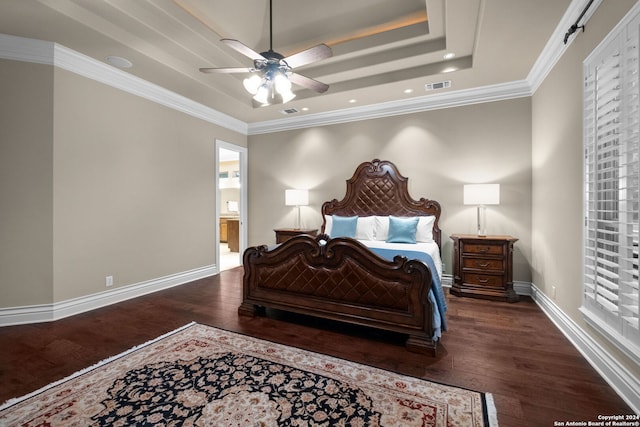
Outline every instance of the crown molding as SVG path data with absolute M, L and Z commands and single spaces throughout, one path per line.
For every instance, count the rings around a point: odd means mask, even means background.
M 246 135 L 248 131 L 247 123 L 211 108 L 116 68 L 58 44 L 50 42 L 13 36 L 0 33 L 0 58 L 18 61 L 51 65 L 146 99 L 211 123 Z
M 532 88 L 532 93 L 535 93 L 544 80 L 562 56 L 566 50 L 573 42 L 576 38 L 576 35 L 571 36 L 565 46 L 564 41 L 564 37 L 566 32 L 575 22 L 577 18 L 587 5 L 589 0 L 573 0 L 560 21 L 528 75 L 527 80 L 530 84 Z M 587 22 L 602 2 L 602 0 L 595 0 L 585 14 L 581 21 L 583 25 Z
M 317 126 L 330 125 L 378 118 L 474 104 L 531 96 L 531 88 L 526 80 L 512 82 L 448 92 L 440 94 L 417 97 L 405 100 L 395 101 L 332 111 L 291 118 L 259 122 L 249 124 L 249 135 L 254 135 Z
M 17 61 L 36 63 L 50 65 L 54 65 L 54 47 L 55 43 L 3 34 L 0 34 L 0 58 Z

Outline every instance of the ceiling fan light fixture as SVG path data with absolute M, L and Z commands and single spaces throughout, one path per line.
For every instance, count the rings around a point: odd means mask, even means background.
M 272 0 L 269 0 L 269 50 L 260 54 L 238 40 L 225 38 L 220 40 L 234 50 L 253 60 L 253 68 L 199 68 L 202 73 L 257 73 L 243 80 L 243 86 L 253 97 L 256 102 L 265 105 L 281 102 L 286 103 L 297 96 L 292 92 L 292 83 L 319 93 L 324 93 L 329 89 L 329 85 L 293 72 L 294 68 L 306 65 L 332 56 L 332 51 L 330 47 L 323 43 L 295 53 L 286 57 L 273 50 Z
M 290 90 L 288 90 L 284 92 L 280 92 L 280 94 L 282 98 L 282 103 L 286 103 L 290 101 L 296 97 L 295 93 L 294 93 Z
M 283 95 L 287 92 L 291 92 L 292 85 L 290 81 L 284 73 L 278 72 L 273 79 L 274 88 L 279 94 Z
M 244 88 L 251 94 L 255 96 L 263 82 L 263 80 L 259 75 L 255 74 L 250 77 L 243 80 L 243 84 Z
M 253 98 L 258 102 L 262 104 L 269 104 L 269 96 L 270 92 L 269 88 L 267 84 L 262 84 L 257 90 Z

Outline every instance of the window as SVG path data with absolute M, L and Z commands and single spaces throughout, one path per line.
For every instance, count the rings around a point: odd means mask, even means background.
M 635 360 L 640 361 L 638 253 L 639 231 L 640 175 L 640 88 L 639 59 L 640 17 L 637 11 L 631 19 L 625 19 L 586 60 L 584 66 L 585 228 L 584 241 L 584 297 L 581 309 L 589 323 Z

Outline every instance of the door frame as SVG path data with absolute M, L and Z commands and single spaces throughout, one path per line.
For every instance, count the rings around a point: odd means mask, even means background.
M 248 148 L 218 139 L 215 139 L 215 202 L 216 206 L 215 213 L 215 221 L 216 263 L 216 269 L 220 274 L 220 253 L 219 249 L 220 243 L 220 216 L 221 206 L 219 182 L 220 164 L 220 158 L 219 154 L 221 148 L 239 153 L 239 171 L 240 175 L 239 179 L 240 185 L 239 216 L 239 227 L 240 231 L 239 242 L 239 252 L 240 263 L 242 262 L 241 255 L 247 247 L 247 216 L 248 218 L 247 190 Z

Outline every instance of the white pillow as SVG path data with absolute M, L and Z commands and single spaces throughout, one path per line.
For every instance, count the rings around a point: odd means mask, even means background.
M 420 216 L 417 228 L 416 237 L 416 242 L 427 242 L 429 243 L 434 242 L 433 237 L 433 227 L 435 220 L 435 216 L 431 215 L 427 216 Z
M 324 233 L 330 236 L 331 235 L 332 225 L 332 216 L 330 215 L 324 215 L 325 221 L 325 226 Z
M 388 237 L 389 227 L 389 216 L 375 216 L 375 233 L 374 231 L 375 240 L 379 240 L 386 241 Z
M 371 216 L 366 217 L 358 217 L 355 238 L 359 240 L 375 240 L 375 217 Z

